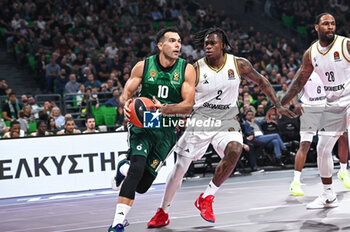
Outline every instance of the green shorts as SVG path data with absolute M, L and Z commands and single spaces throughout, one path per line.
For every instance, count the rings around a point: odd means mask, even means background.
M 139 128 L 135 126 L 132 126 L 129 131 L 129 147 L 130 145 L 129 153 L 132 155 L 139 155 L 147 157 L 147 162 L 146 167 L 155 178 L 157 174 L 156 170 L 158 167 L 166 158 L 168 154 L 174 146 L 176 142 L 176 136 L 174 128 Z

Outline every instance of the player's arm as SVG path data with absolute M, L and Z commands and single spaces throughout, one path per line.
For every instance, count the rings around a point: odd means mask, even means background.
M 191 64 L 187 64 L 185 71 L 185 76 L 184 81 L 181 88 L 182 101 L 175 105 L 169 106 L 164 106 L 160 107 L 160 109 L 163 114 L 190 114 L 192 110 L 194 102 L 195 90 L 195 84 L 196 72 L 194 68 Z
M 350 59 L 350 39 L 347 38 L 346 49 L 345 51 L 347 51 L 345 54 L 346 57 L 349 61 Z
M 290 111 L 282 106 L 273 88 L 268 80 L 254 69 L 252 65 L 247 59 L 243 58 L 239 57 L 241 58 L 237 58 L 238 70 L 239 68 L 240 75 L 256 83 L 259 87 L 264 93 L 271 101 L 276 108 L 278 112 L 278 114 L 284 114 L 289 117 L 295 117 L 295 114 Z
M 302 63 L 300 67 L 296 73 L 289 88 L 288 89 L 286 94 L 282 99 L 280 104 L 285 105 L 289 103 L 303 88 L 307 82 L 309 77 L 312 73 L 314 68 L 313 67 L 312 62 L 310 59 L 310 49 L 308 49 L 304 54 L 303 56 Z
M 297 114 L 301 116 L 303 114 L 304 110 L 302 106 L 299 102 L 297 98 L 298 97 L 294 97 L 291 102 L 292 104 L 293 106 L 294 104 L 294 112 Z
M 144 61 L 139 61 L 134 67 L 131 72 L 130 78 L 128 80 L 125 85 L 123 92 L 119 98 L 121 107 L 124 107 L 124 115 L 125 115 L 127 120 L 128 120 L 130 111 L 129 109 L 129 105 L 131 101 L 131 99 L 130 99 L 138 88 L 142 81 L 142 77 L 144 66 Z

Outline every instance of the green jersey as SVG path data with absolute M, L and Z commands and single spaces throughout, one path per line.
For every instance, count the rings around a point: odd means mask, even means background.
M 183 82 L 185 78 L 185 71 L 187 63 L 184 59 L 178 58 L 173 66 L 169 68 L 164 68 L 159 64 L 159 55 L 154 55 L 146 58 L 142 78 L 142 86 L 140 96 L 145 97 L 152 99 L 154 95 L 161 103 L 176 104 L 182 101 L 181 88 Z

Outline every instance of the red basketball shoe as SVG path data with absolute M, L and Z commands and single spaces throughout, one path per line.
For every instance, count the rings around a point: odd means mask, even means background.
M 214 196 L 212 195 L 208 195 L 207 197 L 203 198 L 203 192 L 195 202 L 195 206 L 201 211 L 201 215 L 204 220 L 214 223 L 215 221 L 215 217 L 213 212 L 212 205 L 214 198 Z
M 170 222 L 168 218 L 169 218 L 168 214 L 164 212 L 162 208 L 158 208 L 157 212 L 153 218 L 148 222 L 147 227 L 150 228 L 157 228 L 165 226 L 169 224 Z

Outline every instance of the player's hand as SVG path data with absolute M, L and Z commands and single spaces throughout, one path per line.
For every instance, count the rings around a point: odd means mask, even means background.
M 299 105 L 295 105 L 294 112 L 300 116 L 304 113 L 304 110 L 301 104 L 297 104 Z
M 160 101 L 157 100 L 155 96 L 153 96 L 153 102 L 154 102 L 156 107 L 159 109 L 160 109 L 164 106 L 163 105 Z
M 163 104 L 154 97 L 156 96 L 153 96 L 153 101 L 155 104 L 156 108 L 160 111 L 162 115 L 166 113 L 165 112 L 166 105 Z
M 266 116 L 268 118 L 270 118 L 272 114 L 276 114 L 280 117 L 278 118 L 281 118 L 283 114 L 284 115 L 290 118 L 295 118 L 298 116 L 295 114 L 287 108 L 286 108 L 282 106 L 277 107 L 273 106 L 275 107 L 270 108 L 267 113 Z
M 129 108 L 129 106 L 132 101 L 132 99 L 130 99 L 126 101 L 124 105 L 123 111 L 125 118 L 126 121 L 129 122 L 130 122 L 130 112 L 131 112 Z

